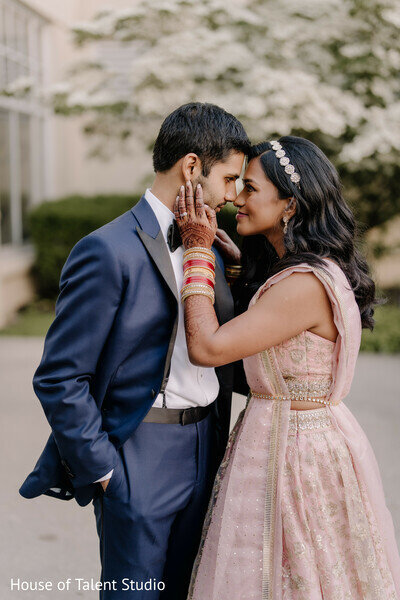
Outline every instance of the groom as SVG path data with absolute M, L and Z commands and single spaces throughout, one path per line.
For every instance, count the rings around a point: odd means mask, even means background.
M 74 497 L 82 507 L 93 501 L 100 544 L 102 599 L 185 600 L 214 476 L 227 442 L 234 367 L 202 368 L 192 365 L 188 358 L 179 292 L 183 279 L 182 266 L 183 250 L 172 210 L 179 187 L 187 181 L 202 184 L 205 202 L 218 212 L 226 202 L 236 200 L 236 183 L 250 142 L 239 120 L 212 104 L 191 103 L 176 109 L 162 124 L 153 152 L 155 180 L 135 207 L 81 239 L 72 249 L 61 273 L 55 318 L 47 334 L 41 362 L 34 375 L 33 386 L 53 431 L 34 469 L 20 488 L 21 495 L 29 499 L 43 494 L 66 500 Z M 224 276 L 222 259 L 216 251 L 216 311 L 221 324 L 233 317 L 233 301 Z

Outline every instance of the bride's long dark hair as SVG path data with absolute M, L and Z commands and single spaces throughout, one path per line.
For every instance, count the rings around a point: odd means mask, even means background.
M 321 150 L 313 143 L 303 138 L 286 135 L 278 140 L 301 178 L 300 189 L 293 183 L 273 151 L 269 142 L 264 142 L 252 147 L 248 159 L 259 158 L 266 177 L 278 188 L 279 198 L 285 199 L 294 196 L 296 200 L 296 211 L 294 216 L 290 219 L 284 241 L 286 252 L 280 260 L 274 248 L 264 235 L 247 236 L 243 239 L 242 254 L 243 273 L 234 286 L 232 290 L 236 299 L 238 314 L 247 309 L 249 301 L 259 287 L 269 277 L 285 268 L 305 262 L 311 265 L 324 267 L 322 258 L 331 258 L 342 268 L 354 292 L 361 316 L 362 327 L 372 329 L 374 325 L 375 284 L 369 275 L 368 263 L 355 246 L 356 228 L 354 216 L 342 195 L 342 188 L 337 171 Z

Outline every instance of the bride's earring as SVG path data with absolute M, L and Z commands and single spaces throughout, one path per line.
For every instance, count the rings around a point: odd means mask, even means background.
M 283 218 L 284 226 L 283 230 L 283 234 L 286 235 L 288 227 L 288 225 L 289 217 L 285 215 Z

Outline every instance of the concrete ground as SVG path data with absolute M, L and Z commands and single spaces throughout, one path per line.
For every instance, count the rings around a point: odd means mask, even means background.
M 80 508 L 74 500 L 66 502 L 44 496 L 27 501 L 18 494 L 18 489 L 25 477 L 32 469 L 49 435 L 49 428 L 40 404 L 33 391 L 31 381 L 42 354 L 43 338 L 0 337 L 0 404 L 2 417 L 0 421 L 0 457 L 2 492 L 0 501 L 2 560 L 0 564 L 0 599 L 19 598 L 33 600 L 59 598 L 97 600 L 99 594 L 94 591 L 79 591 L 75 578 L 98 581 L 100 574 L 97 536 L 92 504 Z M 379 463 L 388 506 L 392 513 L 399 542 L 400 531 L 400 356 L 360 355 L 352 391 L 346 402 L 366 432 L 375 451 Z M 10 591 L 11 578 L 16 583 L 24 581 L 51 581 L 54 591 Z M 72 580 L 71 592 L 56 591 L 58 582 L 64 582 L 69 576 Z M 233 420 L 244 405 L 244 398 L 235 396 Z

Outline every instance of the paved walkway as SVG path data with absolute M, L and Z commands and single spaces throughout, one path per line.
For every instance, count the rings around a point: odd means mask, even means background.
M 9 598 L 39 599 L 98 600 L 98 592 L 79 591 L 74 578 L 99 580 L 100 574 L 98 543 L 92 505 L 83 508 L 78 506 L 74 500 L 66 502 L 43 496 L 33 500 L 23 499 L 18 493 L 19 486 L 33 467 L 49 434 L 49 428 L 40 404 L 32 389 L 32 375 L 41 358 L 43 338 L 24 338 L 0 337 L 1 440 L 0 457 L 2 487 L 1 502 L 1 530 L 2 560 L 0 564 L 0 598 L 5 600 Z M 388 504 L 393 516 L 399 540 L 400 534 L 400 356 L 360 355 L 351 394 L 346 402 L 366 432 L 375 451 L 380 467 Z M 25 581 L 51 581 L 56 589 L 58 582 L 64 582 L 68 577 L 72 578 L 72 591 L 10 592 L 10 579 Z M 234 402 L 234 419 L 244 404 L 243 397 L 237 396 Z

